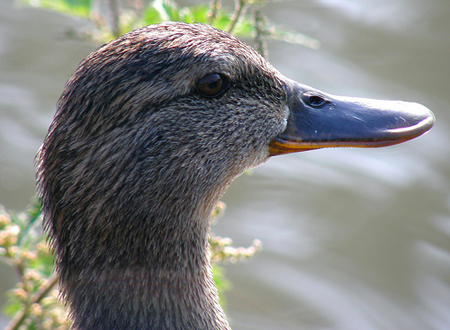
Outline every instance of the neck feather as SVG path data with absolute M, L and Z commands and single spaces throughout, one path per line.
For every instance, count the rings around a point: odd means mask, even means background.
M 128 264 L 119 258 L 117 262 L 99 262 L 77 267 L 64 268 L 62 264 L 58 265 L 61 276 L 63 293 L 70 305 L 75 329 L 185 329 L 229 329 L 224 312 L 219 304 L 217 289 L 213 281 L 210 262 L 208 238 L 209 226 L 204 226 L 200 237 L 198 228 L 194 228 L 193 233 L 184 225 L 182 234 L 180 228 L 179 233 L 173 232 L 171 236 L 178 241 L 176 243 L 167 237 L 152 242 L 149 234 L 150 241 L 138 243 L 150 247 L 157 246 L 157 251 L 147 251 L 155 260 L 147 259 L 147 263 L 135 262 L 136 258 L 130 259 Z M 193 220 L 186 222 L 193 224 L 205 223 L 205 221 Z

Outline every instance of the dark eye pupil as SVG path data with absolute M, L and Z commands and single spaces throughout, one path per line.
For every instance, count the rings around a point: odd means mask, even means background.
M 197 89 L 201 95 L 208 97 L 212 97 L 217 96 L 223 93 L 227 88 L 229 84 L 228 80 L 226 77 L 216 73 L 212 74 L 208 74 L 199 80 L 197 85 Z

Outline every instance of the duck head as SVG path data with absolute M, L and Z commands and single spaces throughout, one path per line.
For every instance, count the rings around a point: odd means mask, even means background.
M 327 147 L 346 146 L 374 147 L 399 143 L 423 134 L 433 125 L 434 117 L 428 109 L 417 104 L 336 97 L 287 79 L 250 47 L 226 33 L 202 24 L 164 23 L 135 30 L 103 46 L 83 60 L 67 84 L 59 100 L 56 114 L 37 157 L 39 193 L 42 198 L 45 228 L 53 245 L 63 295 L 70 306 L 75 328 L 83 329 L 229 329 L 228 324 L 219 303 L 212 277 L 208 251 L 209 217 L 217 202 L 234 178 L 249 168 L 259 165 L 273 155 Z

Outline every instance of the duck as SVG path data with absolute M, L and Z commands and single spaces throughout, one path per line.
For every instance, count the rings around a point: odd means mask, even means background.
M 435 119 L 431 111 L 423 105 L 411 102 L 376 100 L 331 95 L 285 77 L 252 48 L 235 37 L 208 25 L 168 22 L 136 29 L 102 46 L 84 59 L 66 84 L 50 127 L 36 158 L 38 191 L 44 215 L 43 226 L 53 249 L 62 298 L 68 306 L 74 329 L 184 329 L 231 329 L 220 303 L 217 289 L 213 281 L 208 239 L 212 212 L 229 185 L 242 173 L 263 163 L 274 156 L 329 147 L 376 147 L 394 145 L 422 135 L 432 127 Z

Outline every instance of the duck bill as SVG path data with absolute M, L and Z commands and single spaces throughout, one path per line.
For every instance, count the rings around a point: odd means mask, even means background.
M 289 115 L 285 131 L 270 142 L 269 151 L 271 156 L 295 152 L 332 147 L 379 147 L 393 145 L 404 142 L 424 134 L 433 126 L 435 118 L 432 112 L 427 108 L 419 104 L 408 102 L 376 100 L 360 98 L 333 96 L 290 80 L 286 86 Z

